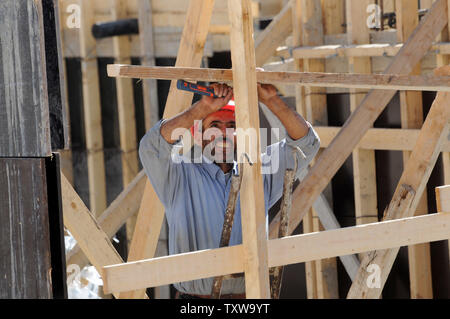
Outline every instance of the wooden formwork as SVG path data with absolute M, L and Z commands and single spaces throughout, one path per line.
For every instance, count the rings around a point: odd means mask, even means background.
M 270 228 L 271 240 L 266 242 L 261 234 L 240 246 L 165 258 L 124 265 L 110 266 L 119 262 L 115 257 L 100 258 L 95 255 L 102 250 L 113 256 L 114 248 L 98 246 L 85 238 L 79 241 L 81 249 L 104 275 L 106 290 L 116 293 L 136 289 L 133 293 L 124 293 L 121 297 L 137 298 L 144 297 L 144 288 L 169 283 L 245 271 L 253 279 L 247 297 L 267 297 L 266 277 L 253 271 L 258 266 L 267 267 L 300 262 L 311 262 L 308 289 L 310 297 L 337 297 L 336 275 L 325 278 L 323 268 L 336 268 L 333 258 L 346 253 L 366 253 L 373 250 L 384 249 L 390 253 L 380 259 L 384 282 L 397 252 L 388 249 L 410 244 L 421 243 L 448 238 L 448 229 L 442 226 L 448 218 L 446 214 L 425 216 L 414 218 L 411 214 L 419 204 L 417 197 L 421 195 L 439 153 L 444 149 L 443 158 L 447 185 L 449 173 L 449 141 L 444 138 L 448 132 L 448 120 L 427 130 L 422 125 L 423 119 L 415 118 L 413 123 L 409 121 L 412 105 L 417 99 L 408 96 L 419 93 L 409 91 L 402 93 L 404 129 L 373 129 L 372 124 L 398 89 L 391 86 L 390 91 L 373 90 L 378 84 L 360 91 L 356 89 L 361 82 L 354 81 L 351 96 L 352 115 L 343 128 L 326 126 L 326 93 L 350 91 L 343 88 L 324 89 L 305 84 L 294 86 L 294 91 L 284 90 L 288 95 L 291 91 L 297 98 L 297 110 L 313 123 L 322 141 L 323 152 L 317 159 L 309 174 L 294 193 L 294 214 L 291 231 L 299 224 L 318 196 L 322 193 L 337 170 L 352 151 L 354 151 L 356 224 L 372 223 L 371 228 L 358 227 L 324 232 L 276 241 L 272 235 L 277 233 L 277 217 Z M 448 64 L 447 50 L 448 31 L 442 31 L 448 20 L 448 0 L 438 0 L 431 11 L 431 2 L 421 1 L 422 6 L 428 5 L 430 10 L 417 29 L 418 21 L 404 21 L 402 1 L 384 1 L 383 10 L 396 10 L 399 30 L 370 31 L 365 23 L 365 9 L 374 1 L 314 0 L 288 1 L 266 30 L 255 39 L 255 61 L 248 60 L 251 66 L 262 66 L 269 60 L 294 57 L 292 70 L 311 72 L 376 73 L 399 74 L 424 73 L 440 65 Z M 141 174 L 126 187 L 120 198 L 96 220 L 87 218 L 84 224 L 75 222 L 66 226 L 76 234 L 78 228 L 97 223 L 98 232 L 102 232 L 102 221 L 113 220 L 114 226 L 104 233 L 109 237 L 132 215 L 130 211 L 115 218 L 133 204 L 133 214 L 138 208 L 134 199 L 143 196 L 128 261 L 153 258 L 164 214 L 163 209 L 148 181 L 144 191 L 145 176 Z M 387 209 L 397 218 L 409 217 L 397 221 L 377 223 L 378 215 L 374 160 L 374 149 L 413 151 L 419 154 L 425 139 L 431 139 L 433 133 L 435 142 L 423 159 L 428 164 L 423 167 L 416 161 L 408 161 L 402 181 L 407 180 L 409 187 L 405 191 L 400 183 L 392 203 L 402 202 L 401 210 Z M 209 31 L 214 31 L 214 1 L 191 0 L 189 7 L 183 9 L 196 23 L 183 32 L 175 71 L 182 67 L 199 67 Z M 423 245 L 410 258 L 411 298 L 432 297 L 429 248 Z M 166 105 L 165 117 L 171 117 L 190 105 L 192 95 L 177 91 L 172 87 Z M 371 254 L 362 254 L 362 264 L 348 297 L 379 297 L 381 290 L 366 292 L 363 287 L 367 276 L 364 259 Z M 180 262 L 190 265 L 177 274 L 169 271 L 158 278 L 150 274 L 161 267 L 172 267 Z M 326 245 L 325 250 L 309 257 L 298 257 L 308 239 L 313 246 Z M 377 234 L 393 231 L 381 244 L 370 243 L 371 237 L 363 237 L 372 229 Z M 339 236 L 362 239 L 361 245 L 353 249 L 351 240 L 339 247 L 333 240 Z M 444 112 L 449 93 L 438 93 L 434 108 Z M 262 251 L 268 248 L 268 256 L 259 255 L 252 265 L 242 262 L 250 252 Z M 233 74 L 233 80 L 241 83 L 255 83 L 256 76 Z M 309 231 L 320 231 L 324 229 L 317 216 L 309 220 Z M 424 236 L 406 236 L 424 222 Z M 118 77 L 150 78 L 137 71 L 124 77 L 119 66 Z M 67 199 L 64 213 L 73 214 L 77 211 Z M 77 195 L 69 184 L 65 184 L 65 193 L 76 199 Z M 251 228 L 262 222 L 256 220 L 242 231 L 252 233 Z M 243 11 L 251 9 L 250 1 L 244 1 Z M 237 36 L 245 36 L 242 30 L 230 29 Z M 422 72 L 413 69 L 422 60 Z M 395 232 L 404 229 L 407 240 Z M 295 251 L 287 258 L 291 241 Z M 235 47 L 245 56 L 249 49 Z M 188 44 L 194 41 L 203 45 L 195 48 Z M 100 7 L 94 10 L 96 15 L 106 11 Z M 260 1 L 260 11 L 264 12 L 264 1 Z M 241 3 L 235 3 L 233 9 L 240 9 Z M 201 258 L 203 267 L 195 270 Z M 418 278 L 427 278 L 422 286 Z M 256 193 L 257 183 L 250 184 Z M 336 47 L 323 47 L 332 42 Z M 235 11 L 235 20 L 242 13 Z M 277 49 L 288 43 L 289 48 Z M 245 127 L 257 124 L 241 123 Z M 432 42 L 439 35 L 439 43 Z M 338 17 L 339 23 L 329 17 Z M 130 0 L 131 9 L 135 2 Z M 85 215 L 90 213 L 83 208 Z

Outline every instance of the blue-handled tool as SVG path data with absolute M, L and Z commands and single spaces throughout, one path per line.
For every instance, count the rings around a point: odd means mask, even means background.
M 178 80 L 177 83 L 177 89 L 192 92 L 194 93 L 212 97 L 216 98 L 218 97 L 214 94 L 214 90 L 211 88 L 192 83 L 182 80 Z

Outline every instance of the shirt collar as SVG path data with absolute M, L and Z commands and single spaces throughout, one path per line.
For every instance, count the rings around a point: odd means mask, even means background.
M 224 175 L 220 167 L 215 164 L 209 159 L 207 157 L 203 156 L 202 158 L 203 162 L 199 165 L 202 165 L 207 171 L 210 175 L 212 177 L 216 179 L 219 179 L 220 174 Z M 232 173 L 237 175 L 238 171 L 238 166 L 236 161 L 233 162 L 233 166 Z

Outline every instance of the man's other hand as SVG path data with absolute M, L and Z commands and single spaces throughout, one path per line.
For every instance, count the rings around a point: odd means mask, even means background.
M 262 84 L 258 83 L 258 95 L 259 101 L 263 103 L 268 106 L 269 106 L 270 102 L 270 100 L 276 97 L 278 97 L 276 87 L 270 84 Z

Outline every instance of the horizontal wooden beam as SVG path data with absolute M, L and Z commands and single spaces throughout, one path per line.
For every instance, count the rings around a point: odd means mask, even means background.
M 404 45 L 402 44 L 379 43 L 377 44 L 347 45 L 332 45 L 312 46 L 296 47 L 298 48 L 279 47 L 275 55 L 286 59 L 291 58 L 297 59 L 316 58 L 322 58 L 320 59 L 339 57 L 343 57 L 347 58 L 352 57 L 380 57 L 385 56 L 392 57 L 396 55 Z M 432 52 L 438 54 L 450 54 L 450 42 L 435 43 L 430 50 Z
M 357 88 L 364 89 L 401 90 L 428 91 L 445 91 L 450 92 L 450 76 L 436 76 L 430 75 L 418 76 L 383 74 L 352 74 L 330 73 L 286 72 L 275 72 L 259 71 L 257 74 L 257 81 L 263 83 L 289 83 L 317 87 Z M 149 79 L 153 78 L 165 80 L 170 80 L 183 79 L 189 81 L 226 82 L 232 82 L 232 71 L 225 69 L 214 69 L 192 68 L 136 66 L 130 65 L 112 64 L 107 66 L 108 75 L 111 77 L 130 78 Z
M 188 9 L 189 1 L 171 0 L 152 0 L 152 8 L 153 14 L 152 18 L 154 27 L 183 27 L 186 19 L 186 13 Z M 111 13 L 111 8 L 109 5 L 108 1 L 96 1 L 93 5 L 93 14 L 96 21 L 101 22 L 114 20 Z M 214 7 L 213 16 L 213 21 L 220 25 L 227 24 L 229 20 L 228 17 L 227 1 L 217 1 Z M 138 1 L 132 0 L 133 1 L 128 0 L 126 6 L 126 18 L 137 18 L 139 14 L 139 10 Z M 69 10 L 68 6 L 72 4 L 73 0 L 61 0 L 61 6 L 64 20 L 70 19 L 71 11 L 74 9 Z M 252 1 L 252 14 L 255 19 L 259 17 L 259 3 L 256 1 Z M 70 29 L 69 25 L 65 23 L 62 25 L 64 29 Z
M 364 252 L 448 239 L 450 234 L 450 214 L 442 213 L 394 220 L 327 231 L 311 233 L 268 241 L 269 267 L 273 267 L 310 261 L 315 260 Z M 208 250 L 151 259 L 103 267 L 102 276 L 106 293 L 124 291 L 166 285 L 175 282 L 179 282 L 243 272 L 244 268 L 243 250 L 242 245 L 223 248 Z
M 358 145 L 357 147 L 360 148 L 370 150 L 380 150 L 403 151 L 412 151 L 417 141 L 420 131 L 419 129 L 387 129 L 377 128 L 375 129 L 369 129 Z M 341 127 L 322 127 L 316 126 L 314 127 L 320 138 L 322 148 L 327 148 L 342 129 Z M 447 140 L 442 147 L 442 152 L 450 152 L 450 140 Z

